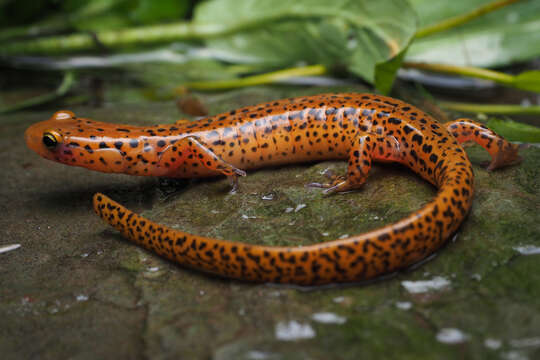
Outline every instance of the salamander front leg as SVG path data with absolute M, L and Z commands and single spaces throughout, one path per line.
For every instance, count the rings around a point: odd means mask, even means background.
M 469 141 L 474 141 L 488 151 L 492 158 L 491 163 L 487 166 L 487 170 L 493 170 L 502 167 L 518 163 L 522 160 L 518 153 L 520 146 L 509 142 L 482 124 L 469 119 L 463 118 L 445 124 L 448 131 L 461 143 Z
M 193 155 L 193 158 L 206 168 L 220 173 L 227 176 L 229 178 L 232 187 L 231 192 L 235 193 L 238 189 L 238 176 L 246 176 L 246 172 L 240 169 L 225 161 L 219 156 L 213 152 L 203 143 L 198 138 L 190 136 L 180 140 L 177 145 Z

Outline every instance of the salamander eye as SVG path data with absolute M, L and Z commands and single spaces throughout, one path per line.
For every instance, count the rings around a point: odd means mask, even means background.
M 60 136 L 58 133 L 54 132 L 45 132 L 43 136 L 42 141 L 45 146 L 50 149 L 54 149 L 58 144 L 60 141 Z

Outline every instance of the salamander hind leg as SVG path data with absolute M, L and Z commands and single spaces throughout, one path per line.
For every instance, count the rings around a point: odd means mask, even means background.
M 487 170 L 493 170 L 502 167 L 519 163 L 522 160 L 518 153 L 520 146 L 509 142 L 499 135 L 482 124 L 469 119 L 462 118 L 445 124 L 448 131 L 461 143 L 469 141 L 474 141 L 488 151 L 492 158 L 492 160 L 487 167 Z

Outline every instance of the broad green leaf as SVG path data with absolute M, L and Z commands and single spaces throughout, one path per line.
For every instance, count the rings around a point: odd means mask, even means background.
M 512 85 L 520 89 L 538 92 L 540 92 L 540 71 L 529 71 L 523 72 L 515 76 Z
M 397 72 L 401 66 L 402 62 L 404 58 L 408 48 L 404 48 L 397 56 L 386 62 L 377 64 L 375 68 L 375 85 L 376 89 L 380 91 L 383 95 L 389 94 L 392 88 Z
M 487 123 L 488 127 L 506 138 L 511 141 L 517 141 L 529 143 L 540 143 L 540 128 L 535 126 L 509 120 L 502 120 L 493 118 L 495 119 L 490 119 Z
M 144 24 L 155 23 L 159 21 L 176 20 L 180 20 L 185 15 L 189 8 L 189 0 L 162 0 L 158 1 L 154 0 L 139 0 L 137 6 L 130 15 L 135 22 Z
M 154 86 L 177 86 L 183 83 L 193 81 L 216 80 L 227 80 L 237 78 L 240 74 L 229 66 L 215 60 L 207 59 L 199 59 L 182 63 L 154 63 L 146 64 L 142 63 L 136 64 L 127 64 L 123 67 L 129 70 L 141 81 Z
M 335 65 L 344 65 L 352 72 L 373 83 L 375 79 L 375 66 L 397 55 L 407 44 L 416 30 L 416 16 L 405 0 L 384 0 L 375 2 L 370 0 L 337 0 L 330 2 L 323 0 L 277 0 L 269 1 L 247 0 L 240 2 L 236 0 L 212 0 L 200 4 L 196 11 L 193 21 L 195 25 L 208 27 L 231 26 L 245 29 L 240 32 L 207 41 L 208 46 L 230 61 L 263 64 L 272 67 L 293 66 L 300 63 Z
M 512 4 L 480 17 L 464 25 L 436 34 L 415 40 L 407 54 L 406 61 L 441 63 L 456 65 L 484 67 L 504 66 L 517 61 L 525 61 L 540 56 L 540 0 L 526 0 Z M 472 10 L 494 0 L 455 0 L 451 1 L 411 0 L 411 3 L 419 15 L 422 27 Z

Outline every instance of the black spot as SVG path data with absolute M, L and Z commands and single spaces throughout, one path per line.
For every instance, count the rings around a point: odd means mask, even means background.
M 139 143 L 138 140 L 133 139 L 132 141 L 131 139 L 129 143 L 132 148 L 134 148 L 138 147 Z
M 412 157 L 413 157 L 416 162 L 418 161 L 418 157 L 416 151 L 413 149 L 411 149 L 410 153 Z
M 423 137 L 422 136 L 418 134 L 414 134 L 412 138 L 412 141 L 414 141 L 418 143 L 418 145 L 421 145 L 423 141 Z
M 407 134 L 408 134 L 414 130 L 415 129 L 408 125 L 405 125 L 403 129 L 406 135 Z
M 386 241 L 390 239 L 390 235 L 388 233 L 384 233 L 378 236 L 378 240 L 382 241 L 382 242 Z
M 427 154 L 428 152 L 429 154 L 432 150 L 432 145 L 424 144 L 422 148 L 422 151 Z

